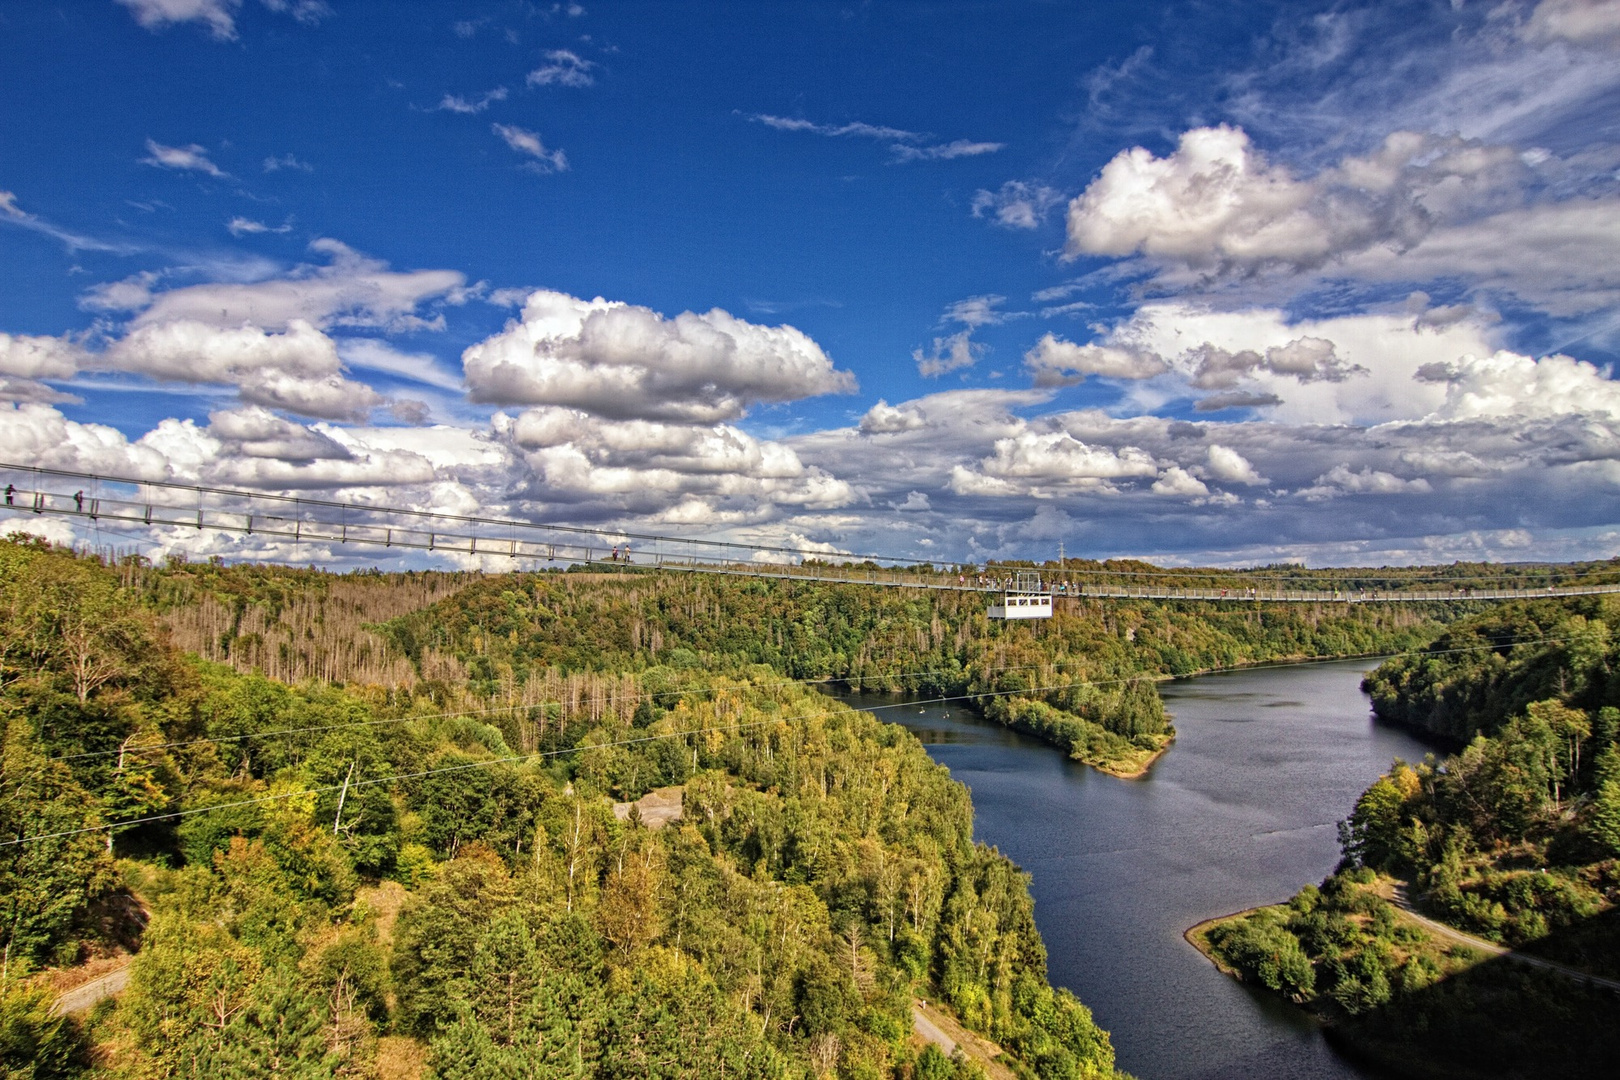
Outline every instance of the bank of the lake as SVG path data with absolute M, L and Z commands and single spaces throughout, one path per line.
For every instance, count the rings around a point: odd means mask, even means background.
M 1222 975 L 1182 939 L 1187 927 L 1220 915 L 1278 901 L 1330 872 L 1338 860 L 1336 823 L 1348 814 L 1357 796 L 1398 756 L 1417 760 L 1429 749 L 1406 733 L 1373 722 L 1358 683 L 1376 661 L 1259 668 L 1162 683 L 1159 689 L 1175 719 L 1176 741 L 1139 780 L 1123 780 L 1089 769 L 1046 744 L 955 705 L 913 705 L 878 714 L 904 724 L 973 792 L 976 837 L 997 847 L 1031 873 L 1038 927 L 1048 948 L 1051 980 L 1078 993 L 1112 1035 L 1120 1067 L 1146 1080 L 1377 1076 L 1333 1051 L 1316 1019 L 1275 996 Z M 894 697 L 859 695 L 855 705 L 897 704 Z

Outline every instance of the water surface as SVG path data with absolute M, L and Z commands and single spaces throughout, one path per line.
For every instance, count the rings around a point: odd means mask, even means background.
M 1429 748 L 1397 730 L 1374 722 L 1358 683 L 1373 661 L 1266 668 L 1164 684 L 1160 689 L 1179 731 L 1175 745 L 1142 780 L 1122 781 L 1069 761 L 1049 745 L 983 720 L 968 708 L 927 704 L 885 709 L 875 715 L 908 726 L 972 793 L 977 838 L 998 848 L 1031 873 L 1037 923 L 1048 949 L 1051 981 L 1075 991 L 1112 1035 L 1120 1067 L 1146 1080 L 1165 1078 L 1345 1078 L 1371 1075 L 1336 1056 L 1306 1013 L 1222 975 L 1181 937 L 1186 929 L 1204 919 L 1284 899 L 1306 883 L 1320 881 L 1339 860 L 1336 823 L 1348 815 L 1356 798 L 1398 756 L 1417 761 Z M 858 708 L 895 702 L 879 695 L 848 695 Z

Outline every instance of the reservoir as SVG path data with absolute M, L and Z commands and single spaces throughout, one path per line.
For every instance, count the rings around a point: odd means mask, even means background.
M 976 838 L 1000 849 L 1032 875 L 1036 922 L 1048 949 L 1050 981 L 1073 990 L 1111 1033 L 1121 1068 L 1145 1080 L 1340 1078 L 1370 1076 L 1335 1054 L 1306 1013 L 1224 976 L 1182 939 L 1183 931 L 1205 919 L 1285 899 L 1304 884 L 1319 882 L 1339 861 L 1336 823 L 1349 815 L 1359 794 L 1398 757 L 1418 761 L 1430 748 L 1398 730 L 1375 722 L 1358 682 L 1376 662 L 1354 661 L 1257 669 L 1181 680 L 1159 687 L 1178 731 L 1177 741 L 1142 780 L 1119 780 L 1068 760 L 1051 746 L 980 718 L 969 707 L 907 704 L 875 715 L 908 726 L 972 793 Z M 845 695 L 858 708 L 895 703 L 895 697 Z

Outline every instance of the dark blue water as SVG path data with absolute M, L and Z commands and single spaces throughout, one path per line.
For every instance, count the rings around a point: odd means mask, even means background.
M 1183 939 L 1184 930 L 1204 919 L 1280 900 L 1331 872 L 1339 857 L 1335 825 L 1396 755 L 1418 761 L 1428 748 L 1399 731 L 1374 722 L 1358 683 L 1371 662 L 1355 661 L 1210 675 L 1160 687 L 1178 730 L 1177 742 L 1143 780 L 1122 781 L 1069 761 L 1049 745 L 983 720 L 969 709 L 931 704 L 884 710 L 875 715 L 905 725 L 972 791 L 977 838 L 1000 849 L 1031 873 L 1037 923 L 1049 951 L 1050 980 L 1074 991 L 1111 1033 L 1120 1067 L 1142 1078 L 1244 1078 L 1252 1080 L 1367 1076 L 1335 1054 L 1309 1016 L 1269 994 L 1252 990 L 1221 974 Z M 859 708 L 892 702 L 876 694 L 846 697 Z

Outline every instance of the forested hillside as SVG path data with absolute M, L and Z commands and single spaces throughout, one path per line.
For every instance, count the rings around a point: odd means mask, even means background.
M 1406 606 L 1161 604 L 1060 600 L 1057 617 L 1039 624 L 1008 624 L 986 619 L 983 596 L 727 578 L 632 574 L 528 574 L 484 578 L 443 601 L 386 624 L 387 636 L 426 673 L 451 658 L 467 671 L 468 684 L 490 701 L 547 702 L 564 673 L 637 671 L 661 664 L 722 670 L 763 663 L 790 679 L 839 679 L 859 688 L 977 696 L 985 714 L 1047 738 L 1082 760 L 1129 775 L 1166 744 L 1168 725 L 1152 681 L 1162 676 L 1285 659 L 1393 651 L 1427 641 L 1447 611 Z
M 142 578 L 38 545 L 0 543 L 0 947 L 0 1070 L 10 1077 L 258 1076 L 951 1077 L 978 1071 L 910 1044 L 912 994 L 940 999 L 1003 1047 L 1009 1068 L 1042 1078 L 1112 1075 L 1109 1041 L 1073 996 L 1050 988 L 1024 876 L 1001 855 L 972 842 L 968 797 L 909 735 L 756 666 L 710 672 L 679 657 L 638 668 L 634 682 L 657 690 L 555 726 L 527 720 L 553 754 L 527 754 L 501 728 L 443 706 L 461 690 L 282 683 L 186 655 L 169 645 Z M 128 989 L 80 1022 L 51 1015 L 52 984 L 65 967 L 137 944 Z M 675 777 L 684 783 L 684 820 L 655 830 L 610 802 Z
M 1288 905 L 1207 932 L 1212 952 L 1246 976 L 1297 998 L 1340 1021 L 1348 1039 L 1386 1064 L 1413 1075 L 1608 1075 L 1620 1051 L 1620 1000 L 1554 973 L 1529 970 L 1501 960 L 1485 964 L 1402 922 L 1389 902 L 1389 877 L 1408 882 L 1418 909 L 1466 932 L 1606 977 L 1620 976 L 1620 645 L 1610 638 L 1620 606 L 1608 598 L 1513 605 L 1454 624 L 1422 653 L 1390 660 L 1364 683 L 1380 715 L 1463 745 L 1457 754 L 1414 764 L 1399 762 L 1362 795 L 1342 831 L 1345 865 L 1320 891 L 1310 886 Z

